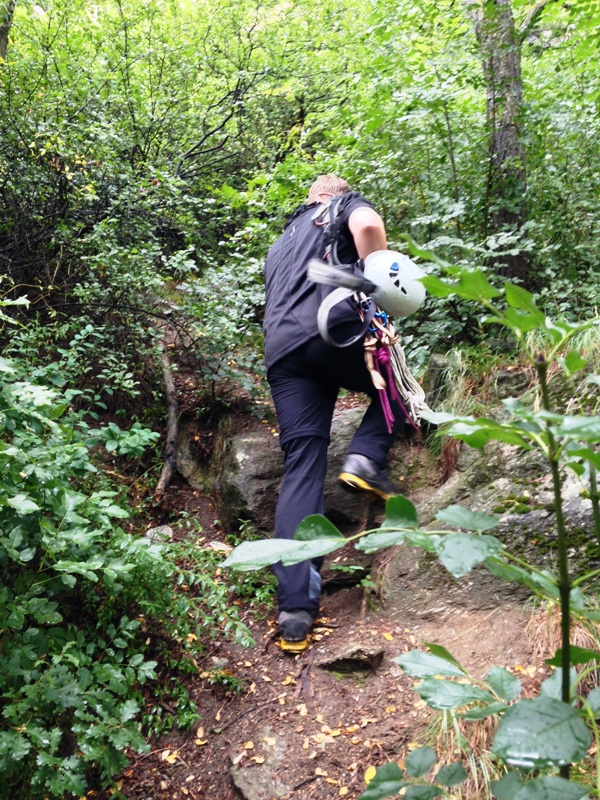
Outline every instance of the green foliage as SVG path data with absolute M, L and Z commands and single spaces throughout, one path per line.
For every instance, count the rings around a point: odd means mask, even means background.
M 215 579 L 219 556 L 194 544 L 160 544 L 125 532 L 118 524 L 130 516 L 92 463 L 85 443 L 89 435 L 58 390 L 26 380 L 24 363 L 0 359 L 0 565 L 4 576 L 0 596 L 0 627 L 3 631 L 0 671 L 3 716 L 0 728 L 0 767 L 3 777 L 1 797 L 29 799 L 85 794 L 92 766 L 104 787 L 125 764 L 127 749 L 144 750 L 147 744 L 140 723 L 144 685 L 155 681 L 168 662 L 174 675 L 200 649 L 205 635 L 232 635 L 247 644 L 252 638 L 229 601 L 232 587 Z M 137 426 L 125 434 L 109 424 L 106 428 L 124 456 L 134 457 L 156 436 Z M 181 726 L 192 724 L 198 713 L 177 681 L 171 687 L 173 696 L 179 698 L 177 721 Z M 157 731 L 168 727 L 151 706 L 144 711 L 144 723 Z

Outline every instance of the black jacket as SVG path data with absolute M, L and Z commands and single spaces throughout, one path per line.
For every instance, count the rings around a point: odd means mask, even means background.
M 313 337 L 319 335 L 317 324 L 317 312 L 321 302 L 334 288 L 309 281 L 306 276 L 307 264 L 311 258 L 324 258 L 326 247 L 324 228 L 315 223 L 315 216 L 322 204 L 315 203 L 307 206 L 300 206 L 288 220 L 283 233 L 269 250 L 264 268 L 266 299 L 264 326 L 265 340 L 265 357 L 267 368 Z M 359 258 L 348 226 L 349 216 L 359 207 L 372 207 L 368 200 L 357 193 L 352 193 L 340 214 L 337 252 L 339 263 L 353 263 Z M 340 324 L 359 320 L 354 302 L 349 299 L 334 308 L 330 315 L 330 326 L 334 328 Z

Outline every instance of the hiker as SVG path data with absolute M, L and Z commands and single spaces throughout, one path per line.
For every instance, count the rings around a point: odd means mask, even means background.
M 387 419 L 366 363 L 363 343 L 365 328 L 353 296 L 331 308 L 327 321 L 332 338 L 341 341 L 356 337 L 354 344 L 339 348 L 328 345 L 319 333 L 317 318 L 321 301 L 331 293 L 333 288 L 312 282 L 307 276 L 307 266 L 311 260 L 327 257 L 327 235 L 333 223 L 328 215 L 334 198 L 344 197 L 339 201 L 334 246 L 339 264 L 353 264 L 377 251 L 384 251 L 387 247 L 385 224 L 368 200 L 352 190 L 346 181 L 334 175 L 323 175 L 312 184 L 306 203 L 299 206 L 288 219 L 283 232 L 268 252 L 264 269 L 266 296 L 264 331 L 267 374 L 279 426 L 280 445 L 284 454 L 284 473 L 276 508 L 274 538 L 291 539 L 303 518 L 324 512 L 324 484 L 333 411 L 340 388 L 366 393 L 372 400 L 352 440 L 339 479 L 348 489 L 363 490 L 386 500 L 398 492 L 385 474 L 386 459 L 397 432 L 405 422 L 404 408 L 392 399 L 393 425 Z M 321 557 L 290 566 L 277 565 L 279 621 L 282 648 L 297 652 L 306 646 L 306 637 L 319 610 Z

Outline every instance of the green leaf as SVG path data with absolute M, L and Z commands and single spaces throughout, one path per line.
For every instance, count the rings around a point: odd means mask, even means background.
M 412 502 L 402 495 L 398 495 L 388 499 L 386 506 L 386 516 L 381 526 L 381 529 L 397 529 L 414 528 L 418 527 L 418 519 L 416 507 Z
M 516 699 L 519 695 L 521 691 L 521 684 L 518 678 L 505 669 L 497 666 L 493 666 L 487 675 L 486 680 L 494 692 L 502 699 L 508 702 Z
M 527 769 L 543 769 L 576 762 L 585 757 L 590 744 L 590 734 L 577 709 L 567 704 L 551 698 L 538 697 L 533 699 L 519 701 L 507 710 L 501 721 L 492 746 L 492 752 L 511 766 Z
M 479 512 L 475 512 L 457 505 L 452 505 L 436 513 L 436 519 L 452 526 L 480 533 L 497 525 L 500 521 L 500 517 L 492 516 Z
M 470 721 L 479 721 L 493 715 L 503 713 L 508 707 L 505 703 L 498 701 L 484 706 L 473 707 L 463 713 L 459 714 L 460 718 Z
M 584 664 L 594 660 L 600 661 L 600 652 L 593 650 L 576 646 L 571 644 L 569 648 L 570 656 L 570 663 L 573 665 Z M 552 666 L 562 667 L 563 656 L 562 655 L 562 648 L 559 648 L 551 659 L 547 659 L 545 663 Z
M 559 359 L 565 369 L 566 373 L 570 375 L 582 370 L 586 367 L 587 361 L 581 357 L 579 351 L 571 350 L 564 359 Z
M 589 694 L 586 698 L 588 704 L 593 712 L 597 715 L 600 711 L 600 688 L 594 688 Z
M 6 501 L 8 505 L 15 509 L 20 514 L 27 515 L 40 510 L 40 506 L 24 494 L 17 494 Z
M 494 698 L 489 692 L 469 684 L 457 683 L 453 681 L 435 677 L 427 677 L 419 684 L 415 688 L 420 697 L 427 702 L 430 707 L 441 710 L 456 709 L 474 702 L 493 702 Z
M 520 777 L 520 773 L 515 771 L 510 771 L 503 776 L 501 780 L 491 782 L 492 793 L 497 800 L 513 800 L 514 797 L 523 785 Z
M 269 540 L 244 541 L 232 551 L 222 564 L 223 567 L 228 567 L 244 571 L 259 569 L 276 563 L 281 560 L 283 555 L 291 550 L 298 550 L 299 544 L 293 540 L 273 539 Z
M 536 316 L 539 323 L 544 323 L 545 319 L 544 313 L 540 310 L 536 304 L 534 295 L 519 286 L 506 281 L 504 285 L 507 303 L 513 308 L 522 310 Z
M 468 775 L 462 763 L 460 762 L 455 762 L 445 766 L 437 773 L 435 780 L 444 786 L 449 787 L 458 785 L 468 778 Z
M 526 783 L 516 794 L 511 797 L 511 800 L 582 800 L 589 797 L 590 788 L 571 782 L 559 777 L 545 776 L 535 779 Z
M 428 275 L 420 279 L 427 291 L 432 297 L 447 297 L 456 293 L 456 285 L 454 284 L 443 281 L 438 277 L 434 275 Z
M 403 773 L 399 766 L 395 763 L 391 762 L 378 768 L 375 775 L 370 782 L 365 792 L 360 795 L 359 800 L 376 800 L 398 794 L 401 789 L 407 785 L 403 778 Z
M 562 667 L 557 667 L 552 672 L 549 678 L 545 679 L 540 686 L 540 695 L 544 697 L 550 697 L 558 700 L 562 700 Z M 577 684 L 577 672 L 573 666 L 570 670 L 570 678 L 571 698 L 574 697 Z
M 370 553 L 389 547 L 403 544 L 407 539 L 408 535 L 406 531 L 378 531 L 378 532 L 370 534 L 359 539 L 355 546 L 357 550 Z
M 563 416 L 559 424 L 554 427 L 554 433 L 559 436 L 566 436 L 576 438 L 581 440 L 596 441 L 600 440 L 600 416 Z
M 463 677 L 464 673 L 462 669 L 449 661 L 436 655 L 418 650 L 413 650 L 401 655 L 393 660 L 400 665 L 405 672 L 412 677 L 426 677 L 438 675 L 453 677 Z
M 437 764 L 437 757 L 435 752 L 430 746 L 423 746 L 412 751 L 408 754 L 405 760 L 405 767 L 407 775 L 417 778 L 426 774 L 433 765 Z
M 502 543 L 494 537 L 475 534 L 468 534 L 452 533 L 441 537 L 436 547 L 436 553 L 448 571 L 456 578 L 464 576 L 477 564 L 483 562 L 486 558 L 496 555 L 503 547 Z
M 294 535 L 294 541 L 311 541 L 316 539 L 331 538 L 336 538 L 345 542 L 345 539 L 338 529 L 325 516 L 318 514 L 307 517 L 301 521 Z
M 431 800 L 442 795 L 443 793 L 441 789 L 437 787 L 428 785 L 414 785 L 414 784 L 407 787 L 405 794 L 403 796 L 404 800 Z
M 425 642 L 425 645 L 433 655 L 440 657 L 453 664 L 458 667 L 466 676 L 467 672 L 460 663 L 447 649 L 440 645 L 435 643 Z

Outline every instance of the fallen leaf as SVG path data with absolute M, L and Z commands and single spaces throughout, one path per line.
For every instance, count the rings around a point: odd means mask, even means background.
M 250 759 L 258 764 L 261 764 L 265 762 L 265 757 L 263 756 L 256 756 Z
M 241 751 L 243 752 L 239 754 L 233 758 L 233 764 L 236 765 L 246 756 L 246 751 Z
M 275 737 L 264 737 L 263 740 L 267 745 L 268 746 L 273 746 L 277 743 L 275 742 L 277 741 Z
M 349 790 L 348 787 L 341 787 L 338 793 L 339 796 L 343 796 L 347 795 Z
M 298 711 L 301 716 L 307 716 L 308 712 L 305 704 L 301 704 L 296 707 Z
M 332 778 L 327 777 L 325 780 L 328 783 L 334 785 L 339 785 L 339 781 L 336 780 Z
M 390 714 L 396 711 L 397 710 L 395 706 L 391 705 L 386 707 L 386 713 Z
M 284 686 L 293 683 L 295 683 L 295 679 L 292 675 L 288 675 L 284 680 L 283 682 L 282 682 Z
M 382 635 L 384 636 L 382 637 L 388 641 L 393 641 L 393 636 L 389 633 L 385 632 Z
M 196 746 L 201 746 L 206 745 L 208 740 L 206 740 L 196 739 L 195 742 Z
M 204 728 L 203 726 L 199 726 L 197 729 L 196 733 L 196 737 L 199 739 L 201 739 L 204 735 Z
M 266 682 L 270 682 L 273 680 L 267 675 L 263 674 L 262 677 L 262 679 Z
M 254 744 L 253 741 L 247 741 L 244 746 L 244 747 L 246 750 L 250 750 L 254 748 Z
M 369 766 L 365 772 L 364 776 L 364 780 L 367 785 L 371 782 L 376 773 L 376 767 L 372 766 Z
M 245 667 L 249 668 L 253 666 L 252 662 L 246 661 L 245 660 L 244 665 Z
M 362 741 L 360 737 L 355 737 L 357 736 L 353 737 L 352 736 L 351 743 L 355 745 L 360 744 L 361 740 Z
M 308 750 L 309 748 L 309 739 L 307 738 L 305 738 L 304 742 L 302 746 L 302 747 L 304 750 Z
M 195 779 L 195 775 L 191 774 L 193 775 L 188 775 L 186 778 L 186 782 L 189 782 Z
M 322 776 L 324 777 L 328 775 L 327 771 L 320 769 L 322 768 L 317 767 L 315 770 L 315 775 Z

